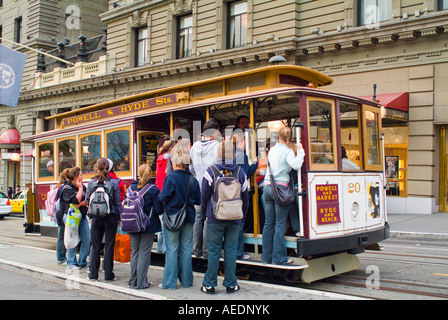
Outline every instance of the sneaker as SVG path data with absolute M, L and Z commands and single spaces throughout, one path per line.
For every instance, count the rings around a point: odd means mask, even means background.
M 63 259 L 65 260 L 59 261 L 57 263 L 58 265 L 65 264 L 67 261 L 67 259 Z
M 69 270 L 78 270 L 81 268 L 77 265 L 68 265 L 66 269 Z
M 114 275 L 112 279 L 105 280 L 105 282 L 110 282 L 119 280 L 119 278 L 118 277 Z
M 94 278 L 87 277 L 88 280 L 94 282 L 98 281 L 98 279 L 94 279 Z
M 208 287 L 203 285 L 201 288 L 201 292 L 208 294 L 214 294 L 215 292 L 215 288 L 213 287 Z
M 247 254 L 243 254 L 242 256 L 237 259 L 240 260 L 247 260 L 251 258 L 251 256 Z
M 232 287 L 226 287 L 226 292 L 229 294 L 234 293 L 240 290 L 240 288 L 238 284 Z
M 134 285 L 130 285 L 130 288 L 133 289 L 141 290 L 142 289 L 147 289 L 153 286 L 153 283 L 152 282 L 148 282 L 143 288 L 139 288 Z

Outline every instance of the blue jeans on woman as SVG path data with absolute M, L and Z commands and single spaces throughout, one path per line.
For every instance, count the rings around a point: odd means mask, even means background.
M 234 287 L 237 283 L 237 278 L 235 273 L 236 269 L 236 260 L 238 241 L 238 236 L 240 228 L 239 224 L 232 222 L 223 222 L 219 223 L 207 223 L 207 236 L 208 258 L 208 265 L 206 273 L 203 280 L 203 285 L 207 287 L 216 287 L 221 251 L 223 247 L 223 236 L 224 238 L 224 277 L 223 286 L 228 287 Z
M 289 206 L 281 206 L 275 203 L 272 194 L 271 187 L 270 185 L 266 185 L 263 190 L 263 196 L 265 211 L 265 222 L 263 230 L 262 239 L 263 250 L 262 259 L 263 263 L 286 264 L 288 260 L 285 239 L 284 239 L 289 208 Z
M 190 287 L 193 283 L 192 258 L 193 238 L 193 224 L 187 222 L 179 231 L 170 231 L 162 227 L 163 237 L 166 245 L 165 264 L 163 275 L 162 288 L 165 289 L 177 289 L 177 279 L 179 279 L 182 287 Z
M 64 237 L 65 229 L 65 225 L 58 225 L 58 233 L 56 249 L 57 259 L 58 264 L 61 264 L 67 261 L 66 253 L 66 249 L 64 243 Z
M 76 266 L 83 267 L 87 266 L 87 259 L 90 249 L 91 234 L 87 218 L 83 217 L 80 222 L 78 233 L 81 240 L 80 253 L 77 261 L 76 255 L 77 251 L 77 247 L 67 250 L 67 267 L 70 268 L 76 265 Z

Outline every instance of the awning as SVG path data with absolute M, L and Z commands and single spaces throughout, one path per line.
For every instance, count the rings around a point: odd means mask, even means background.
M 7 130 L 0 135 L 0 148 L 11 149 L 20 146 L 20 139 L 21 137 L 19 131 L 16 129 L 12 129 L 12 128 Z
M 382 105 L 387 108 L 408 112 L 409 110 L 409 94 L 408 92 L 404 92 L 402 93 L 381 94 L 376 96 L 376 101 L 377 101 Z M 369 100 L 373 100 L 373 96 L 371 95 L 369 96 L 360 97 Z

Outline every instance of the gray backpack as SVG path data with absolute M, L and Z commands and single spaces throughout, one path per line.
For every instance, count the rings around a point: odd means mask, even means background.
M 90 215 L 95 216 L 104 216 L 110 214 L 110 201 L 112 198 L 112 187 L 109 181 L 104 181 L 98 178 L 93 184 L 89 202 L 89 211 Z
M 215 178 L 214 191 L 211 199 L 215 218 L 218 220 L 238 220 L 243 218 L 243 202 L 241 198 L 241 190 L 242 186 L 238 179 L 240 169 L 239 165 L 233 173 L 227 170 L 219 171 L 215 164 L 210 167 L 212 170 Z

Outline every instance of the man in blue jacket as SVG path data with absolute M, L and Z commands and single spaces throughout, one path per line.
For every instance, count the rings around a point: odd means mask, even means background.
M 215 216 L 215 212 L 212 197 L 214 197 L 216 179 L 220 176 L 234 176 L 235 172 L 239 172 L 237 178 L 241 186 L 240 200 L 242 200 L 242 213 L 245 215 L 247 211 L 248 199 L 248 191 L 246 174 L 240 169 L 239 165 L 233 163 L 234 155 L 233 143 L 227 141 L 223 141 L 218 145 L 217 152 L 217 163 L 214 165 L 217 170 L 210 167 L 206 170 L 202 184 L 202 211 L 206 217 L 207 225 L 208 268 L 204 277 L 201 291 L 205 293 L 214 293 L 217 283 L 217 279 L 223 236 L 224 238 L 224 267 L 225 277 L 223 284 L 226 288 L 227 293 L 232 293 L 239 290 L 235 273 L 236 267 L 236 260 L 238 240 L 238 233 L 244 216 L 240 219 L 234 220 L 218 220 Z M 215 176 L 218 171 L 219 176 Z

